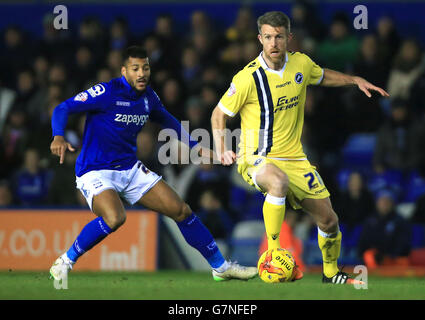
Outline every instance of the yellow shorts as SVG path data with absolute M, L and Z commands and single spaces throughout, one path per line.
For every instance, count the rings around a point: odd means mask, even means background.
M 240 159 L 238 165 L 238 171 L 246 182 L 253 186 L 258 190 L 265 193 L 259 186 L 254 183 L 253 176 L 259 169 L 267 163 L 272 163 L 286 173 L 289 178 L 289 190 L 287 196 L 288 201 L 294 209 L 301 209 L 300 202 L 306 198 L 319 199 L 323 199 L 331 196 L 316 169 L 316 167 L 312 166 L 308 160 L 277 160 L 255 155 L 250 156 L 246 156 Z

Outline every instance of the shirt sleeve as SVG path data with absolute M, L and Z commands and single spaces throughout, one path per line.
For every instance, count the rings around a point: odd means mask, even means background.
M 231 83 L 229 88 L 219 101 L 218 106 L 223 112 L 232 117 L 236 115 L 245 104 L 248 98 L 250 90 L 251 84 L 251 77 L 247 77 L 246 73 L 239 72 L 238 74 L 234 76 Z
M 152 90 L 154 103 L 153 107 L 150 113 L 150 117 L 153 121 L 158 123 L 164 128 L 171 129 L 175 131 L 179 140 L 186 144 L 191 148 L 198 144 L 198 141 L 194 139 L 174 116 L 168 112 L 160 100 L 157 94 Z
M 81 112 L 98 111 L 102 110 L 106 106 L 105 102 L 108 95 L 108 89 L 107 84 L 101 83 L 92 87 L 85 91 L 79 93 L 74 97 L 68 99 L 63 102 L 56 107 L 53 112 L 51 121 L 52 129 L 52 136 L 59 135 L 63 137 L 66 126 L 69 114 L 72 114 Z
M 308 62 L 309 78 L 308 85 L 318 85 L 322 82 L 324 74 L 324 70 L 318 65 L 310 58 L 307 56 L 306 55 Z

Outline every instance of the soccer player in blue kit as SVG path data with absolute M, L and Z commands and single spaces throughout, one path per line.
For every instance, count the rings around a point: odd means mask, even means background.
M 52 154 L 59 156 L 62 165 L 67 150 L 76 151 L 64 138 L 64 132 L 69 114 L 85 112 L 87 116 L 84 133 L 82 149 L 78 157 L 75 168 L 77 188 L 82 192 L 91 210 L 97 217 L 84 227 L 70 248 L 55 261 L 50 270 L 51 275 L 56 281 L 65 279 L 77 259 L 125 223 L 126 214 L 121 198 L 131 204 L 139 203 L 148 208 L 174 219 L 188 244 L 198 250 L 211 266 L 213 279 L 217 281 L 236 279 L 246 280 L 254 277 L 257 273 L 256 267 L 245 267 L 224 259 L 211 234 L 192 210 L 161 177 L 146 168 L 136 157 L 136 139 L 144 124 L 150 119 L 158 123 L 163 127 L 174 129 L 181 141 L 188 143 L 190 148 L 197 148 L 199 156 L 211 158 L 213 153 L 210 149 L 201 147 L 182 127 L 180 123 L 165 109 L 156 93 L 148 84 L 151 72 L 146 51 L 137 45 L 126 49 L 123 56 L 122 77 L 113 79 L 107 83 L 100 83 L 87 90 L 82 92 L 55 107 L 52 118 L 52 130 L 53 140 L 50 147 Z

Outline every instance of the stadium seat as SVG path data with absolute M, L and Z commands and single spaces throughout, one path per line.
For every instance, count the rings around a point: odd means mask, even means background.
M 372 162 L 373 155 L 376 142 L 376 135 L 372 133 L 356 133 L 349 136 L 342 150 L 342 156 L 344 165 L 349 166 L 359 167 L 370 166 Z
M 419 175 L 418 171 L 414 171 L 408 177 L 404 186 L 405 192 L 404 199 L 402 199 L 406 202 L 415 202 L 421 195 L 425 194 L 425 178 Z
M 392 191 L 398 198 L 401 196 L 403 188 L 403 175 L 400 171 L 396 170 L 388 170 L 383 173 L 379 174 L 375 173 L 370 176 L 368 180 L 368 188 L 371 192 L 375 194 L 381 190 L 386 189 Z
M 411 241 L 412 247 L 413 249 L 417 248 L 421 248 L 425 247 L 425 226 L 423 225 L 417 224 L 413 224 L 412 227 L 412 243 Z
M 259 246 L 264 235 L 265 231 L 264 224 L 262 220 L 250 220 L 248 221 L 242 221 L 236 224 L 233 230 L 230 244 L 231 248 L 231 260 L 235 260 L 244 265 L 249 265 L 253 266 L 257 264 Z
M 338 171 L 336 178 L 337 183 L 339 191 L 346 191 L 349 178 L 350 174 L 354 171 L 352 169 L 344 168 Z

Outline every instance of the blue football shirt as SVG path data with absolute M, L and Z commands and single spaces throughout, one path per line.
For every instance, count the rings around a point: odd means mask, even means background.
M 83 112 L 87 115 L 84 132 L 82 149 L 77 159 L 75 169 L 76 175 L 80 176 L 89 171 L 106 169 L 115 170 L 125 170 L 131 168 L 137 161 L 136 152 L 137 148 L 136 139 L 144 124 L 150 119 L 160 124 L 164 127 L 174 129 L 181 141 L 188 142 L 191 149 L 198 143 L 186 131 L 177 120 L 166 110 L 155 91 L 149 85 L 143 93 L 136 92 L 123 77 L 116 78 L 107 83 L 100 83 L 87 90 L 82 92 L 58 105 L 53 112 L 52 121 L 52 136 L 63 136 L 69 114 Z

